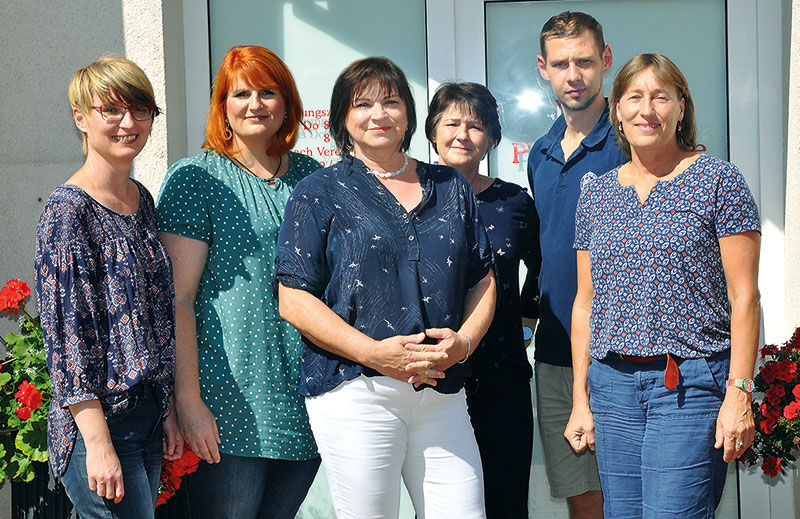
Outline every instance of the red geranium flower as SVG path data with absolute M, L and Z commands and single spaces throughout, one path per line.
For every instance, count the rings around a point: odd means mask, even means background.
M 13 279 L 8 281 L 6 285 L 9 289 L 18 294 L 21 301 L 31 295 L 31 291 L 26 282 L 19 279 Z
M 32 410 L 38 409 L 42 402 L 42 393 L 35 388 L 35 385 L 30 383 L 25 379 L 19 386 L 19 391 L 15 393 L 15 397 L 20 404 L 27 406 Z
M 800 384 L 796 384 L 792 392 L 796 400 L 796 401 L 800 401 Z
M 761 421 L 759 425 L 762 430 L 765 434 L 772 434 L 776 420 L 772 418 L 768 418 Z
M 15 412 L 16 412 L 18 418 L 25 420 L 29 419 L 31 416 L 31 409 L 26 406 L 22 406 L 18 407 Z
M 792 420 L 796 418 L 800 413 L 800 404 L 796 401 L 792 401 L 791 403 L 784 407 L 783 416 L 788 420 Z
M 785 389 L 782 385 L 776 384 L 771 386 L 766 390 L 765 394 L 768 401 L 776 405 L 780 403 L 782 398 L 786 395 Z
M 781 459 L 773 456 L 767 456 L 762 465 L 762 469 L 764 473 L 772 477 L 776 477 L 781 471 Z

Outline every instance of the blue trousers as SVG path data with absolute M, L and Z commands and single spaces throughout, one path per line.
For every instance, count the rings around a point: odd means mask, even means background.
M 220 453 L 221 461 L 217 464 L 211 464 L 201 461 L 196 473 L 188 475 L 186 479 L 192 519 L 293 519 L 306 496 L 320 466 L 320 458 L 303 461 L 294 461 L 238 456 Z
M 154 387 L 141 385 L 132 390 L 131 405 L 120 415 L 106 419 L 113 445 L 120 462 L 123 475 L 124 498 L 118 503 L 102 498 L 89 489 L 86 465 L 86 449 L 83 436 L 79 433 L 65 474 L 61 480 L 69 497 L 81 519 L 153 519 L 162 465 L 163 439 L 161 412 Z
M 597 459 L 604 499 L 605 518 L 689 519 L 713 518 L 721 497 L 726 475 L 726 467 L 721 449 L 714 449 L 716 420 L 724 396 L 729 368 L 729 350 L 707 358 L 678 360 L 680 374 L 677 388 L 669 391 L 664 384 L 665 359 L 643 364 L 627 361 L 612 352 L 603 360 L 593 360 L 589 370 L 590 404 L 594 415 Z

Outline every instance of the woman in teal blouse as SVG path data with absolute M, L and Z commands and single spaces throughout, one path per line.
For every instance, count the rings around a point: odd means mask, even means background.
M 193 517 L 293 518 L 316 475 L 319 461 L 302 398 L 298 395 L 300 335 L 291 325 L 281 319 L 270 289 L 277 236 L 287 199 L 298 181 L 321 166 L 314 159 L 289 151 L 297 139 L 303 109 L 291 73 L 276 55 L 263 47 L 245 46 L 232 48 L 222 62 L 214 82 L 206 132 L 205 152 L 174 163 L 167 175 L 158 202 L 158 218 L 163 241 L 173 261 L 176 290 L 177 373 L 175 394 L 181 431 L 192 450 L 206 462 L 187 482 Z

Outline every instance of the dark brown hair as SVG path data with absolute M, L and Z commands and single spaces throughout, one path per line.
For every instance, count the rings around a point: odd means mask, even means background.
M 550 18 L 543 26 L 539 37 L 541 55 L 546 59 L 546 53 L 545 44 L 548 39 L 557 38 L 568 38 L 577 37 L 588 31 L 593 37 L 597 45 L 598 51 L 602 55 L 606 45 L 605 44 L 601 25 L 595 18 L 588 14 L 581 12 L 577 12 L 565 11 Z
M 346 127 L 346 119 L 354 100 L 372 86 L 376 84 L 386 93 L 399 96 L 405 102 L 407 121 L 408 125 L 399 151 L 404 152 L 408 150 L 413 134 L 416 129 L 416 114 L 414 100 L 406 77 L 402 70 L 390 60 L 384 57 L 369 57 L 354 62 L 344 69 L 337 78 L 332 91 L 330 117 L 330 132 L 341 154 L 349 155 L 353 148 L 351 137 Z
M 447 82 L 439 86 L 434 94 L 429 107 L 425 125 L 426 136 L 438 154 L 436 143 L 432 141 L 438 126 L 445 111 L 453 105 L 475 115 L 482 125 L 486 127 L 490 138 L 490 148 L 497 147 L 502 137 L 497 100 L 486 87 L 477 83 L 469 82 Z

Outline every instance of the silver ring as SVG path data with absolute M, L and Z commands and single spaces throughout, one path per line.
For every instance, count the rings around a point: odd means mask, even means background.
M 738 449 L 739 449 L 744 445 L 742 441 L 736 441 L 735 444 L 735 448 Z

